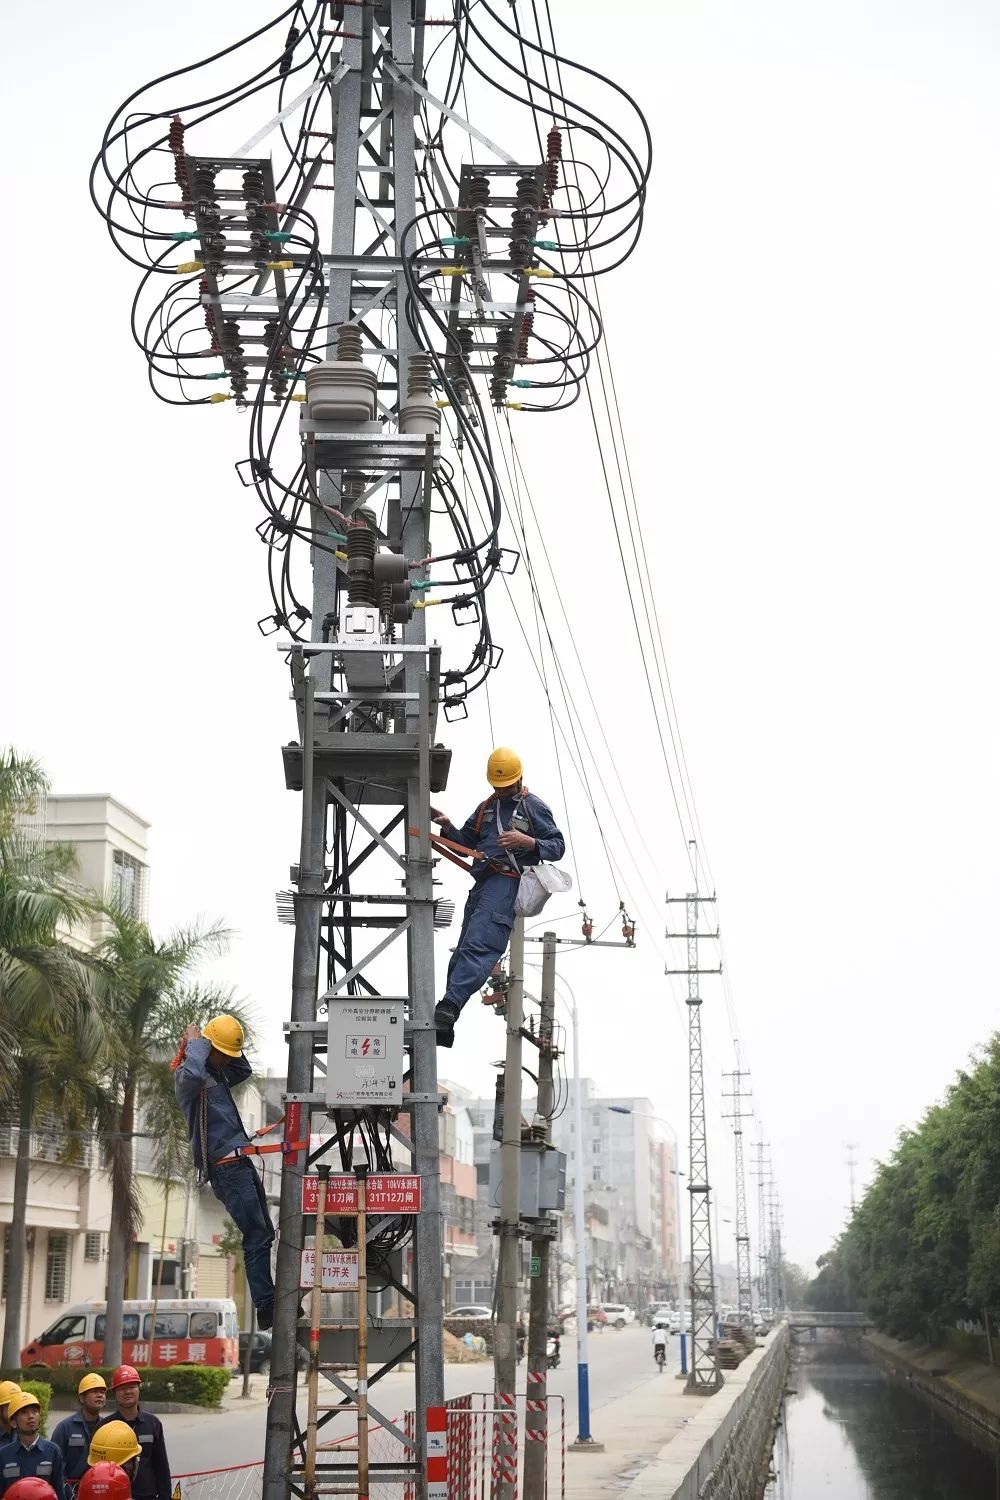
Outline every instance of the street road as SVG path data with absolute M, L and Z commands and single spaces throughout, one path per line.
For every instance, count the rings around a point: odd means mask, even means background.
M 252 1462 L 263 1458 L 265 1425 L 264 1376 L 254 1376 L 252 1398 L 243 1407 L 237 1397 L 242 1385 L 239 1380 L 232 1382 L 228 1411 L 163 1416 L 168 1451 L 174 1475 Z M 618 1331 L 611 1329 L 592 1334 L 588 1342 L 593 1437 L 601 1438 L 600 1409 L 605 1403 L 652 1379 L 671 1379 L 679 1367 L 679 1341 L 675 1335 L 669 1342 L 667 1368 L 658 1376 L 654 1366 L 651 1330 L 644 1327 L 631 1327 Z M 561 1368 L 549 1374 L 549 1392 L 566 1398 L 567 1441 L 572 1441 L 577 1433 L 575 1340 L 571 1337 L 562 1339 Z M 392 1420 L 414 1405 L 414 1378 L 411 1372 L 389 1374 L 369 1391 L 372 1403 Z M 445 1364 L 446 1396 L 491 1390 L 492 1362 L 471 1365 Z M 518 1390 L 524 1390 L 526 1366 L 523 1360 L 518 1371 Z M 341 1438 L 349 1429 L 346 1420 L 330 1434 Z M 305 1410 L 303 1401 L 298 1408 L 301 1421 Z M 321 1401 L 334 1399 L 321 1393 Z

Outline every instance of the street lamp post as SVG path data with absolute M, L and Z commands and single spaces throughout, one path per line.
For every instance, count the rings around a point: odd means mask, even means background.
M 574 1174 L 574 1214 L 576 1249 L 577 1361 L 578 1432 L 575 1442 L 570 1445 L 571 1451 L 604 1452 L 604 1445 L 594 1440 L 590 1430 L 589 1374 L 587 1317 L 588 1297 L 588 1277 L 582 1154 L 583 1132 L 582 1083 L 580 1068 L 578 1011 L 574 991 L 562 976 L 557 976 L 557 982 L 564 985 L 569 994 L 573 1043 L 574 1091 L 574 1113 L 576 1148 L 576 1162 Z
M 675 1151 L 675 1167 L 672 1174 L 675 1178 L 676 1253 L 677 1257 L 677 1295 L 680 1324 L 679 1336 L 680 1340 L 680 1374 L 687 1375 L 687 1337 L 684 1321 L 685 1300 L 682 1294 L 681 1277 L 683 1263 L 681 1201 L 680 1177 L 684 1175 L 679 1169 L 679 1140 L 675 1127 L 665 1118 L 643 1112 L 634 1111 L 629 1107 L 621 1105 L 609 1105 L 609 1112 L 649 1119 L 665 1126 L 672 1134 Z

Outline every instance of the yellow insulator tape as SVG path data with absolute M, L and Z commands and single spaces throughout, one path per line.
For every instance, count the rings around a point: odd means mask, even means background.
M 197 260 L 177 264 L 175 270 L 175 274 L 181 275 L 188 274 L 200 271 L 204 269 L 204 263 Z
M 288 399 L 293 402 L 304 402 L 308 399 L 305 393 L 292 393 Z
M 232 398 L 231 394 L 218 392 L 213 394 L 208 398 L 209 404 L 219 404 L 230 401 Z
M 413 606 L 415 610 L 431 607 L 448 602 L 443 599 L 425 599 L 423 600 L 414 601 Z
M 289 259 L 266 262 L 266 268 L 270 270 L 280 270 L 282 271 L 294 269 L 294 262 Z
M 549 279 L 554 277 L 556 273 L 551 269 L 543 267 L 526 267 L 525 272 L 526 276 L 543 279 Z
M 450 408 L 452 404 L 449 400 L 443 399 L 436 399 L 435 404 L 439 409 L 443 409 Z
M 452 266 L 439 268 L 437 274 L 447 277 L 462 276 L 466 274 L 467 268 L 463 265 Z

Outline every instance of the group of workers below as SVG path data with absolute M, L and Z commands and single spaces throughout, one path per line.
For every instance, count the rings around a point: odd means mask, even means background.
M 101 1374 L 85 1373 L 78 1385 L 79 1411 L 60 1420 L 49 1439 L 40 1435 L 41 1412 L 38 1398 L 10 1381 L 0 1382 L 0 1496 L 5 1500 L 171 1500 L 171 1478 L 162 1425 L 156 1416 L 140 1408 L 140 1376 L 132 1366 L 122 1365 L 115 1370 L 110 1381 L 118 1410 L 106 1413 L 107 1385 Z

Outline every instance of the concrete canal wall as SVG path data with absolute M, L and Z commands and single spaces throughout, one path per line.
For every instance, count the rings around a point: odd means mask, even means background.
M 690 1421 L 628 1487 L 628 1500 L 761 1500 L 773 1445 L 775 1421 L 783 1394 L 788 1369 L 790 1336 L 786 1325 L 780 1325 L 736 1371 L 726 1372 L 726 1383 L 720 1391 L 694 1411 Z
M 1000 1442 L 1000 1368 L 971 1359 L 953 1350 L 935 1347 L 919 1342 L 902 1342 L 878 1332 L 862 1337 L 861 1346 L 876 1362 L 930 1401 L 947 1408 L 955 1415 L 985 1431 Z

